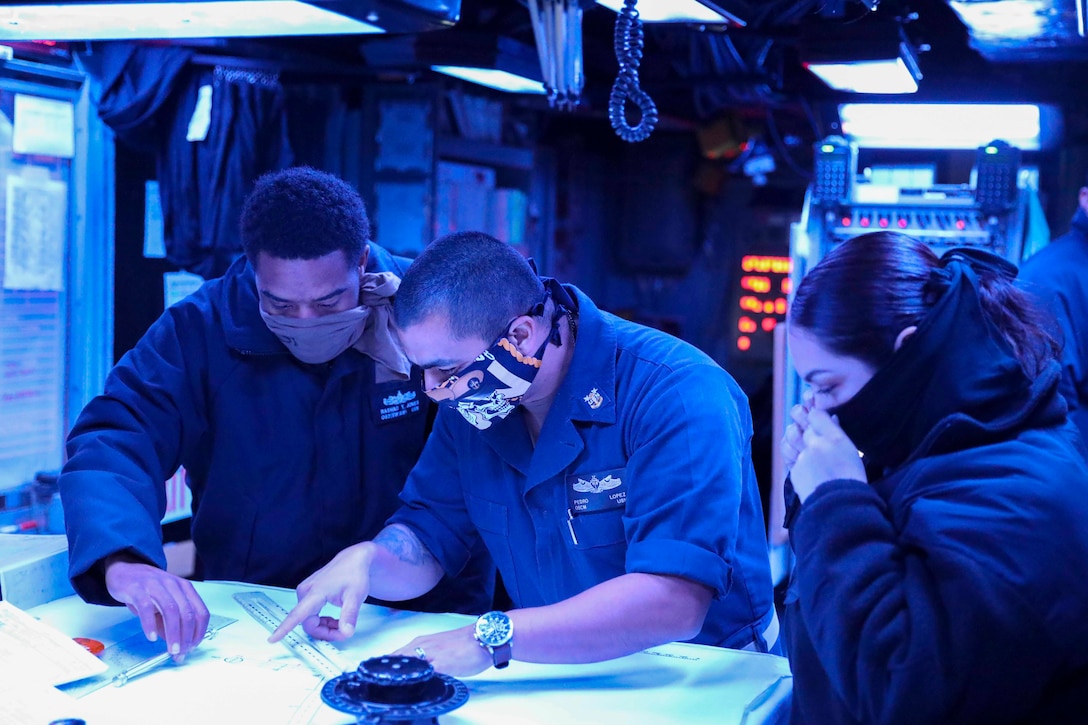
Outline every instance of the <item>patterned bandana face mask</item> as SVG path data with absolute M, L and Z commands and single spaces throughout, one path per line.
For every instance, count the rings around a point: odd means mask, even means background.
M 505 419 L 519 403 L 539 371 L 547 340 L 532 357 L 523 356 L 504 335 L 461 371 L 435 387 L 424 391 L 427 396 L 440 405 L 455 409 L 472 425 L 480 430 L 487 430 L 495 420 Z

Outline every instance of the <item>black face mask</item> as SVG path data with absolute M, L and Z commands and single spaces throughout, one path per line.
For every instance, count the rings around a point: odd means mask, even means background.
M 888 362 L 850 400 L 826 411 L 838 417 L 839 424 L 861 452 L 871 481 L 882 476 L 887 469 L 901 465 L 934 434 L 937 424 L 955 413 L 987 421 L 1007 406 L 1009 391 L 1026 391 L 1031 385 L 1007 341 L 993 327 L 981 309 L 976 268 L 983 268 L 1012 277 L 1017 270 L 1002 259 L 978 250 L 952 250 L 942 257 L 942 267 L 934 272 L 926 293 L 938 298 L 912 336 L 908 337 Z

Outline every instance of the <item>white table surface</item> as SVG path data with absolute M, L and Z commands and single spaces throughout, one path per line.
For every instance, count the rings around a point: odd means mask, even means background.
M 607 662 L 584 665 L 541 665 L 515 661 L 503 671 L 492 669 L 464 680 L 470 695 L 464 706 L 437 718 L 442 725 L 533 723 L 617 723 L 752 724 L 784 722 L 792 685 L 788 663 L 783 657 L 680 643 L 675 643 Z M 252 723 L 295 725 L 345 725 L 356 720 L 325 705 L 320 698 L 321 679 L 281 644 L 267 644 L 268 632 L 232 598 L 236 592 L 263 591 L 287 610 L 295 603 L 294 591 L 228 582 L 199 582 L 195 585 L 212 613 L 239 620 L 192 652 L 181 666 L 166 665 L 121 687 L 106 686 L 80 701 L 94 712 L 117 714 L 108 725 L 136 723 L 217 725 L 221 723 Z M 415 613 L 364 605 L 354 638 L 336 645 L 351 670 L 363 659 L 391 652 L 420 634 L 455 628 L 473 620 L 465 615 Z M 108 646 L 139 631 L 138 621 L 126 608 L 89 605 L 73 596 L 35 607 L 30 613 L 68 635 L 98 639 Z

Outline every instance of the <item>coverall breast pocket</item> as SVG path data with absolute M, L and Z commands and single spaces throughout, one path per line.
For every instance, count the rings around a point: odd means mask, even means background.
M 586 549 L 610 546 L 625 542 L 625 534 L 622 517 L 623 511 L 622 507 L 591 513 L 584 513 L 572 516 L 569 521 L 572 532 L 572 539 L 576 548 Z
M 589 549 L 610 546 L 625 542 L 625 533 L 623 521 L 627 498 L 626 470 L 621 467 L 590 473 L 576 473 L 565 476 L 568 525 L 573 545 L 579 549 Z

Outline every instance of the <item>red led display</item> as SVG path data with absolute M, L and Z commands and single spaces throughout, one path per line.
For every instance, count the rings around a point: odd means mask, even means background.
M 771 285 L 770 278 L 765 276 L 753 276 L 749 275 L 741 277 L 741 285 L 742 289 L 748 290 L 759 293 L 765 293 L 770 291 Z
M 738 351 L 752 355 L 765 355 L 770 351 L 772 334 L 778 323 L 784 320 L 787 307 L 787 296 L 791 289 L 790 273 L 792 269 L 792 258 L 783 256 L 745 255 L 741 261 L 741 275 L 739 279 L 741 294 L 738 301 L 739 313 L 736 326 L 736 342 Z M 843 218 L 844 225 L 850 220 Z

